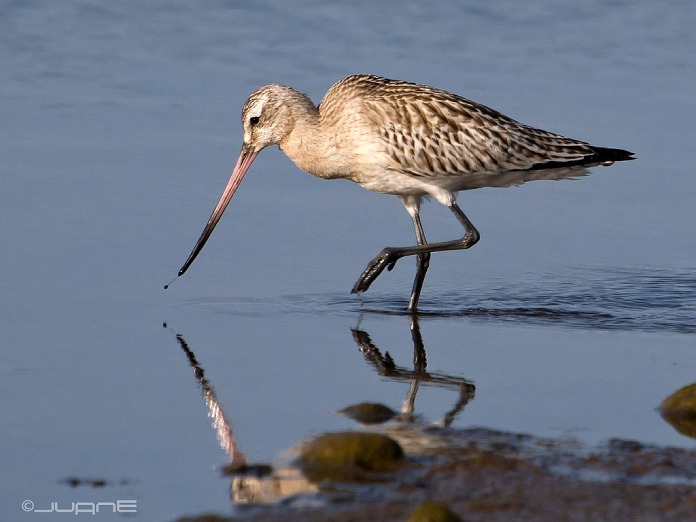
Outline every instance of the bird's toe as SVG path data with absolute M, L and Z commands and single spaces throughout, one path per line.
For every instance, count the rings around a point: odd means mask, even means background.
M 365 269 L 356 282 L 351 293 L 355 293 L 367 291 L 376 278 L 386 269 L 391 270 L 398 259 L 394 254 L 393 249 L 385 248 L 380 254 L 370 261 Z

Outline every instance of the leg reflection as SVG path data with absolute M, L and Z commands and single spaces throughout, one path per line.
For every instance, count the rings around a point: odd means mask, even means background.
M 462 377 L 427 371 L 427 356 L 419 324 L 418 316 L 410 316 L 410 328 L 413 345 L 413 370 L 396 365 L 389 352 L 382 353 L 378 347 L 374 344 L 366 331 L 356 328 L 351 330 L 355 341 L 367 362 L 371 364 L 379 375 L 398 381 L 409 381 L 409 387 L 406 398 L 402 404 L 400 418 L 401 422 L 413 422 L 415 418 L 415 399 L 421 383 L 442 388 L 457 390 L 458 396 L 455 405 L 445 413 L 439 424 L 448 427 L 474 397 L 475 393 L 475 385 Z

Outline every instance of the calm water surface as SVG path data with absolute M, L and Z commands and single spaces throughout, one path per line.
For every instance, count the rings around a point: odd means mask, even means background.
M 223 187 L 241 144 L 239 109 L 250 92 L 263 83 L 286 82 L 319 100 L 328 87 L 345 74 L 365 72 L 432 84 L 488 104 L 524 122 L 602 145 L 631 149 L 640 158 L 575 181 L 532 183 L 513 189 L 486 189 L 460 195 L 459 202 L 483 235 L 472 251 L 434 255 L 424 292 L 420 331 L 429 371 L 476 385 L 476 397 L 454 416 L 454 427 L 480 426 L 599 443 L 615 436 L 689 448 L 695 444 L 662 421 L 655 407 L 673 391 L 696 381 L 696 181 L 692 166 L 696 73 L 696 9 L 691 2 L 512 2 L 407 2 L 397 11 L 377 3 L 267 2 L 60 2 L 26 0 L 0 3 L 0 224 L 0 308 L 1 520 L 20 520 L 24 499 L 45 510 L 54 502 L 137 500 L 139 520 L 166 520 L 203 511 L 230 513 L 229 481 L 218 473 L 228 458 L 219 445 L 189 361 L 175 335 L 187 341 L 232 426 L 240 448 L 250 460 L 274 462 L 297 440 L 322 431 L 352 428 L 352 422 L 333 412 L 360 401 L 382 402 L 398 410 L 409 391 L 404 379 L 383 377 L 365 354 L 355 330 L 404 369 L 412 365 L 414 346 L 408 318 L 402 314 L 413 275 L 413 261 L 403 259 L 360 300 L 348 293 L 364 265 L 384 246 L 413 243 L 410 221 L 397 199 L 370 193 L 348 182 L 322 182 L 298 171 L 276 148 L 262 153 L 199 260 L 167 293 L 161 289 L 183 263 Z M 420 388 L 414 407 L 426 422 L 440 422 L 459 400 L 452 387 L 432 385 Z M 425 205 L 423 223 L 431 240 L 457 238 L 460 230 L 446 209 Z

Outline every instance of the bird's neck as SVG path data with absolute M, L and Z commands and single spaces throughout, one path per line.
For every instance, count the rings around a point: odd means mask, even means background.
M 317 177 L 328 178 L 344 177 L 348 175 L 346 167 L 347 160 L 339 145 L 336 135 L 328 130 L 328 124 L 323 119 L 319 110 L 307 97 L 306 103 L 292 105 L 294 125 L 289 133 L 279 144 L 282 151 L 301 169 Z

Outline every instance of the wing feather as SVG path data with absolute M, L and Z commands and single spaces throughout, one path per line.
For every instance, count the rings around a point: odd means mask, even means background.
M 464 174 L 488 174 L 600 162 L 596 149 L 584 142 L 525 125 L 495 110 L 449 92 L 421 85 L 366 75 L 347 77 L 332 88 L 322 104 L 332 95 L 345 97 L 347 90 L 360 97 L 363 112 L 377 130 L 390 160 L 391 168 L 419 177 L 458 176 Z

